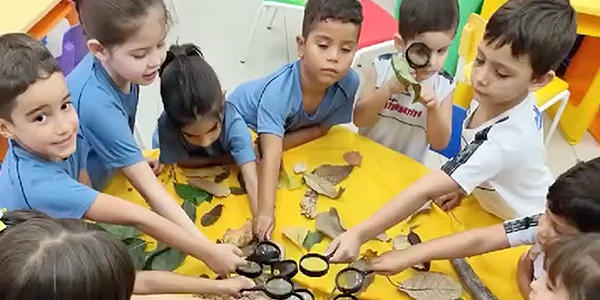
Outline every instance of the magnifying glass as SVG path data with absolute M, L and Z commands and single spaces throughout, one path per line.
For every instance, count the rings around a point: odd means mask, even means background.
M 428 46 L 423 43 L 418 42 L 412 44 L 406 49 L 405 54 L 406 60 L 410 67 L 414 69 L 420 69 L 425 67 L 428 65 L 431 55 L 431 50 Z
M 290 280 L 280 276 L 276 276 L 271 278 L 265 282 L 263 286 L 256 287 L 249 289 L 242 289 L 241 292 L 254 291 L 261 291 L 271 298 L 276 299 L 288 299 L 294 292 L 294 288 L 293 284 Z
M 347 294 L 344 294 L 336 296 L 333 300 L 358 300 L 358 298 L 352 295 Z
M 327 274 L 329 270 L 330 265 L 329 260 L 333 255 L 333 253 L 329 254 L 328 256 L 324 256 L 320 254 L 316 253 L 309 253 L 301 257 L 299 263 L 299 267 L 301 272 L 305 275 L 309 277 L 321 277 Z
M 254 261 L 247 260 L 246 264 L 237 267 L 236 269 L 236 273 L 242 276 L 244 276 L 252 279 L 257 278 L 262 274 L 263 269 L 262 265 Z
M 307 289 L 296 289 L 293 295 L 299 296 L 301 298 L 298 300 L 314 300 L 315 298 L 314 294 L 310 291 Z
M 263 241 L 258 244 L 253 254 L 249 256 L 249 260 L 256 262 L 262 265 L 271 265 L 276 262 L 280 260 L 281 254 L 281 249 L 275 244 L 271 242 L 267 241 Z
M 340 271 L 336 276 L 335 281 L 337 289 L 341 291 L 344 294 L 353 294 L 357 292 L 362 288 L 367 276 L 373 273 L 373 270 L 367 271 L 362 271 L 356 268 L 351 267 L 347 267 Z
M 284 260 L 280 261 L 277 261 L 272 264 L 272 269 L 271 267 L 272 275 L 277 276 L 283 277 L 289 279 L 293 278 L 298 272 L 298 267 L 297 263 L 293 260 Z

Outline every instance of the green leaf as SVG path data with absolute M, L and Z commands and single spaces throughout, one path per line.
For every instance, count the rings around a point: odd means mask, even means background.
M 186 213 L 190 219 L 194 222 L 196 221 L 197 213 L 196 208 L 196 204 L 192 201 L 188 199 L 189 200 L 184 200 L 181 207 Z
M 291 176 L 289 174 L 285 169 L 285 168 L 281 167 L 279 176 L 278 181 L 278 188 L 283 189 L 290 190 L 294 190 L 300 187 L 301 183 L 297 180 L 293 180 L 295 179 Z
M 116 237 L 120 240 L 123 240 L 140 236 L 142 233 L 137 227 L 131 226 L 119 225 L 113 224 L 97 223 L 98 227 L 99 226 L 112 235 Z
M 179 267 L 187 256 L 180 251 L 176 249 L 168 247 L 162 244 L 159 244 L 156 250 L 152 253 L 150 255 L 146 261 L 144 268 L 144 270 L 159 270 L 172 271 Z
M 237 187 L 234 186 L 230 187 L 231 194 L 236 195 L 242 195 L 246 194 L 246 190 L 244 188 L 240 187 Z
M 195 205 L 199 205 L 205 201 L 210 203 L 212 199 L 212 195 L 202 190 L 192 186 L 188 184 L 184 184 L 174 183 L 174 188 L 177 194 L 183 199 L 192 201 Z
M 143 240 L 139 238 L 128 238 L 122 241 L 127 247 L 130 256 L 132 260 L 136 270 L 142 270 L 145 264 L 148 254 L 145 250 L 147 243 Z
M 319 243 L 323 240 L 323 236 L 320 232 L 316 231 L 312 232 L 313 231 L 309 232 L 304 240 L 303 244 L 304 248 L 305 248 L 310 251 L 310 250 L 314 245 Z
M 392 67 L 399 82 L 403 84 L 407 89 L 409 93 L 412 91 L 413 97 L 413 102 L 419 99 L 420 96 L 421 86 L 412 76 L 410 73 L 410 67 L 403 55 L 394 55 L 391 61 L 392 63 Z
M 223 208 L 224 207 L 222 204 L 218 204 L 220 205 L 215 206 L 212 210 L 206 213 L 201 219 L 201 224 L 203 227 L 207 227 L 212 225 L 221 217 Z

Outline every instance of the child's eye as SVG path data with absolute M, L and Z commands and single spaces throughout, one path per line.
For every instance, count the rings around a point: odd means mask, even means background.
M 352 51 L 351 49 L 346 48 L 342 48 L 342 50 L 344 53 L 348 53 Z
M 496 71 L 497 76 L 500 78 L 507 78 L 509 75 L 501 73 L 501 72 Z
M 66 110 L 70 108 L 71 108 L 72 104 L 72 102 L 65 102 L 67 103 L 63 103 L 61 106 L 61 110 Z
M 476 57 L 474 61 L 474 62 L 476 66 L 480 66 L 483 65 L 484 61 L 478 57 Z
M 319 44 L 318 46 L 319 48 L 324 50 L 328 48 L 328 46 L 324 44 Z
M 136 59 L 143 59 L 146 55 L 146 53 L 142 53 L 144 54 L 132 54 L 132 56 Z
M 449 48 L 442 48 L 441 50 L 440 48 L 437 52 L 441 54 L 446 52 L 448 49 Z
M 164 47 L 166 43 L 163 41 L 161 41 L 161 42 L 157 44 L 157 48 L 163 48 Z
M 45 117 L 47 116 L 42 114 L 37 116 L 34 119 L 35 122 L 39 122 L 41 123 L 45 121 L 47 117 Z

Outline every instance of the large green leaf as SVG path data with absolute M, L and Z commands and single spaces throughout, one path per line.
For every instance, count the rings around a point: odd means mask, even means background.
M 122 241 L 127 247 L 130 256 L 132 260 L 136 270 L 142 270 L 145 264 L 148 254 L 145 250 L 147 243 L 143 240 L 139 238 L 128 238 Z
M 323 240 L 323 236 L 320 232 L 316 231 L 314 232 L 309 232 L 304 240 L 303 244 L 304 248 L 305 248 L 310 251 L 310 250 L 314 245 L 319 243 Z
M 196 221 L 196 215 L 197 211 L 196 210 L 196 206 L 194 202 L 192 201 L 188 199 L 189 200 L 184 200 L 181 207 L 186 213 L 190 219 L 194 222 Z
M 148 258 L 145 263 L 144 270 L 159 270 L 172 271 L 179 267 L 187 256 L 180 251 L 176 249 L 168 247 L 160 243 L 157 248 Z
M 213 196 L 206 192 L 202 190 L 192 186 L 188 184 L 184 184 L 174 183 L 174 188 L 177 194 L 183 199 L 192 201 L 195 205 L 199 205 L 205 201 L 210 203 Z
M 113 224 L 97 223 L 98 227 L 99 226 L 120 240 L 123 240 L 140 236 L 142 233 L 137 227 L 131 226 L 119 225 Z

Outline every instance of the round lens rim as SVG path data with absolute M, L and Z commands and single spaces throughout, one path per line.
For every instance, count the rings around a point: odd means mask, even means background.
M 284 277 L 280 276 L 274 276 L 266 281 L 263 287 L 263 292 L 268 296 L 271 298 L 276 299 L 284 299 L 288 298 L 295 292 L 293 283 L 288 279 Z M 273 281 L 275 280 L 282 280 L 289 284 L 290 286 L 290 291 L 287 293 L 281 295 L 272 293 L 272 292 L 267 289 L 268 283 Z
M 362 271 L 356 268 L 350 267 L 348 267 L 341 270 L 336 274 L 335 281 L 336 288 L 342 292 L 344 294 L 353 294 L 359 291 L 362 287 L 364 283 L 365 279 L 365 272 Z M 338 283 L 340 276 L 344 274 L 342 273 L 347 273 L 349 272 L 354 272 L 360 275 L 360 277 L 359 281 L 355 287 L 351 288 L 345 288 L 341 287 Z
M 412 44 L 406 49 L 405 53 L 405 57 L 407 62 L 411 68 L 415 69 L 419 69 L 423 68 L 427 66 L 430 60 L 431 56 L 431 50 L 426 44 L 419 42 L 417 42 Z M 427 54 L 427 58 L 424 64 L 417 64 L 412 60 L 408 54 L 409 52 L 413 47 L 419 47 L 422 49 L 418 49 L 423 51 Z M 422 51 L 417 51 L 420 52 Z
M 317 253 L 308 253 L 301 257 L 301 258 L 298 264 L 299 266 L 300 271 L 306 276 L 315 278 L 316 277 L 321 277 L 325 276 L 328 272 L 330 267 L 329 259 L 327 257 Z M 317 271 L 311 270 L 304 268 L 303 263 L 306 259 L 310 259 L 308 258 L 318 258 L 324 261 L 326 265 L 326 266 L 323 270 Z

